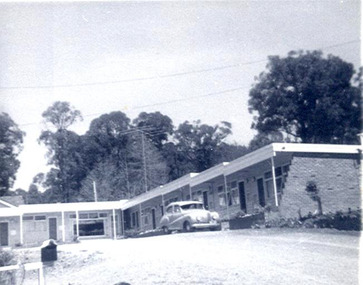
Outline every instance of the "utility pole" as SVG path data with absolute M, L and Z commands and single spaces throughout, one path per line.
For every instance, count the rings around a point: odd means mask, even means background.
M 143 158 L 144 174 L 144 184 L 145 192 L 149 191 L 148 190 L 147 183 L 147 174 L 146 161 L 145 150 L 144 135 L 143 131 L 139 131 L 141 132 L 142 142 L 142 150 Z

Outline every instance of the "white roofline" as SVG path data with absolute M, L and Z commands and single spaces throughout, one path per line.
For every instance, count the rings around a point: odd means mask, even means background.
M 357 154 L 359 150 L 363 150 L 361 145 L 352 145 L 330 144 L 317 144 L 297 143 L 272 143 L 273 151 L 278 152 L 295 152 L 318 153 L 324 153 L 347 154 Z
M 12 208 L 0 208 L 0 217 L 10 217 L 19 216 L 21 215 L 21 211 L 17 208 L 16 207 Z
M 191 181 L 190 186 L 193 187 L 208 181 L 216 177 L 217 176 L 223 175 L 223 171 L 220 170 L 223 170 L 229 164 L 228 162 L 224 162 L 222 163 L 217 165 L 202 172 L 197 176 Z
M 188 174 L 183 176 L 175 180 L 170 182 L 167 184 L 151 190 L 147 192 L 135 197 L 131 199 L 122 206 L 122 210 L 125 210 L 139 204 L 149 200 L 150 199 L 163 195 L 165 195 L 169 193 L 185 186 L 190 185 L 192 179 L 200 175 L 197 173 L 190 173 Z
M 23 214 L 46 213 L 57 212 L 66 212 L 85 211 L 106 210 L 121 209 L 121 206 L 128 200 L 121 200 L 119 201 L 115 201 L 93 202 L 63 203 L 43 204 L 25 204 L 18 207 L 20 212 Z

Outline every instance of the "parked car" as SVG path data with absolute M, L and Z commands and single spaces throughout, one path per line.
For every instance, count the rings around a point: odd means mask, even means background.
M 221 223 L 219 215 L 217 212 L 210 212 L 204 208 L 203 203 L 196 201 L 180 201 L 178 202 L 174 202 L 168 205 L 165 212 L 160 221 L 160 227 L 163 229 L 164 233 L 169 233 L 173 230 L 182 230 L 188 232 L 190 232 L 196 229 L 200 229 L 221 230 Z

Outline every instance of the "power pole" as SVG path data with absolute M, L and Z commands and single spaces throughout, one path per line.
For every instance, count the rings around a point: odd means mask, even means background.
M 144 174 L 144 184 L 145 192 L 149 191 L 148 190 L 147 183 L 147 174 L 146 161 L 145 150 L 144 135 L 143 131 L 139 131 L 141 132 L 142 142 L 142 150 L 143 158 Z

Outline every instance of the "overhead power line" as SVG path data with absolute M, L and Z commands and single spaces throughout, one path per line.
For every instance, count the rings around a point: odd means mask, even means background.
M 235 64 L 203 69 L 181 72 L 167 74 L 142 77 L 133 78 L 127 79 L 123 79 L 111 81 L 105 81 L 85 83 L 71 84 L 49 85 L 27 86 L 6 86 L 0 87 L 0 89 L 6 90 L 23 89 L 41 89 L 62 88 L 85 87 L 89 86 L 106 85 L 110 85 L 123 83 L 143 81 L 151 80 L 168 78 L 184 76 L 186 75 L 202 73 L 227 69 L 260 63 L 269 61 L 267 59 L 261 59 L 259 60 L 251 61 Z M 356 40 L 353 40 L 332 45 L 318 48 L 316 49 L 321 50 L 328 49 L 347 45 L 355 43 L 360 42 L 360 39 Z
M 231 93 L 235 91 L 251 89 L 248 87 L 236 87 L 238 88 L 229 89 L 217 92 L 210 93 L 202 95 L 193 96 L 179 99 L 172 100 L 145 105 L 136 106 L 129 109 L 140 109 L 157 106 L 169 104 L 179 102 L 197 99 L 207 97 L 214 96 L 227 93 Z M 83 115 L 83 117 L 89 117 L 101 115 L 106 113 L 99 112 L 101 113 L 95 113 Z M 20 124 L 17 126 L 21 127 L 34 125 L 38 125 L 40 123 L 23 123 L 25 124 Z M 147 129 L 147 127 L 145 127 L 145 132 Z

